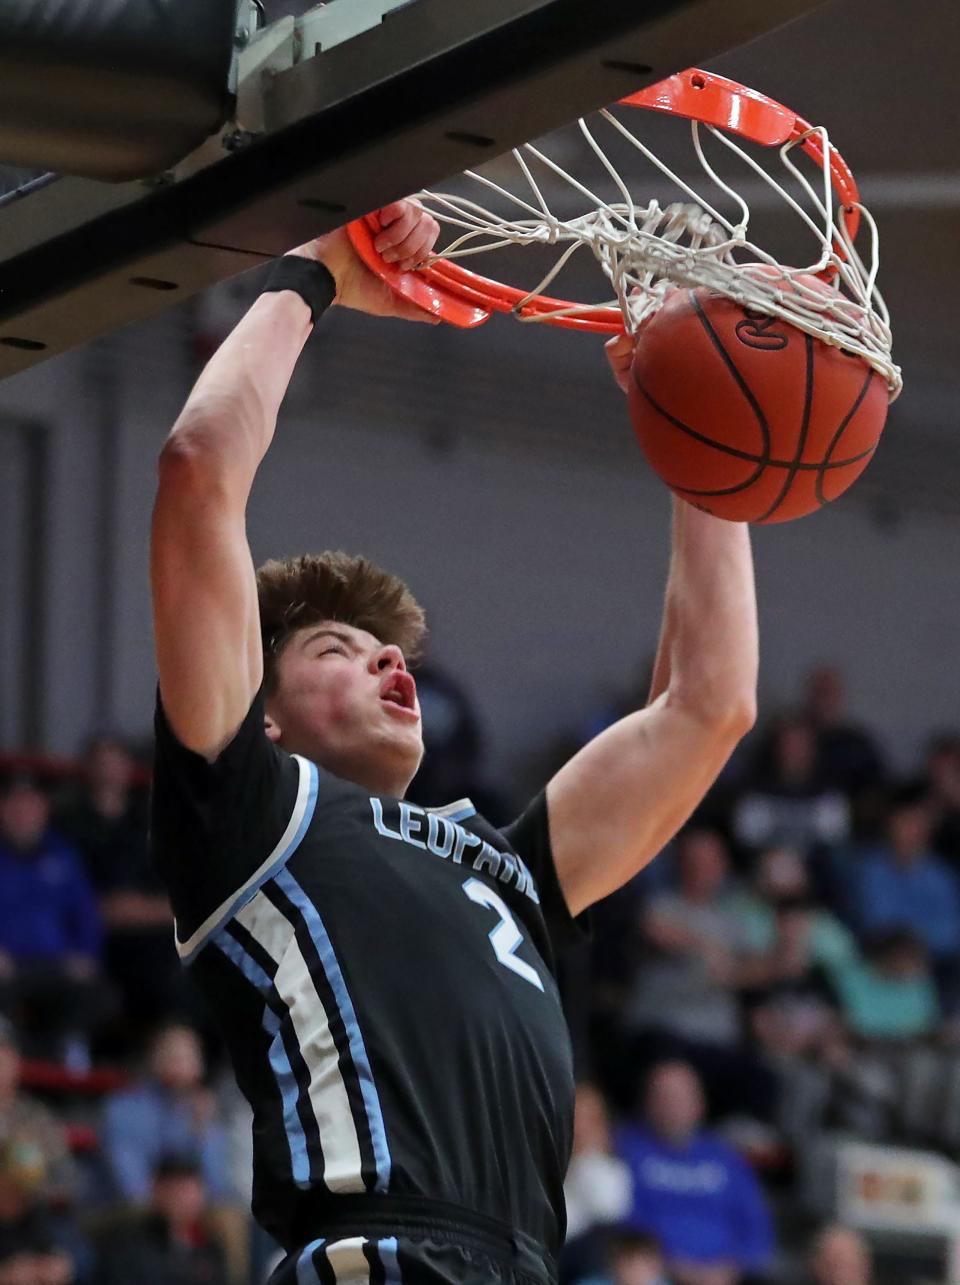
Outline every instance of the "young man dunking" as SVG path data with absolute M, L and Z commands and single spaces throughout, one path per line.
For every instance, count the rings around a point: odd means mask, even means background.
M 246 502 L 298 358 L 321 312 L 332 303 L 382 315 L 424 318 L 360 264 L 341 229 L 282 258 L 265 290 L 202 373 L 162 452 L 152 535 L 152 580 L 159 683 L 153 822 L 154 846 L 177 912 L 177 949 L 219 1016 L 238 1080 L 254 1111 L 254 1214 L 287 1251 L 274 1285 L 369 1281 L 428 1285 L 512 1282 L 552 1285 L 564 1227 L 562 1184 L 571 1142 L 573 1090 L 570 1045 L 554 978 L 554 952 L 578 933 L 576 916 L 630 879 L 683 825 L 754 718 L 758 640 L 748 531 L 674 502 L 672 559 L 650 703 L 603 732 L 563 767 L 513 824 L 498 832 L 464 800 L 426 810 L 403 801 L 422 756 L 420 714 L 410 664 L 424 633 L 423 613 L 405 585 L 363 559 L 328 553 L 273 562 L 255 572 L 245 533 Z M 377 246 L 392 262 L 411 268 L 433 249 L 438 225 L 411 201 L 385 207 Z M 626 336 L 607 345 L 616 378 L 625 384 L 631 342 Z

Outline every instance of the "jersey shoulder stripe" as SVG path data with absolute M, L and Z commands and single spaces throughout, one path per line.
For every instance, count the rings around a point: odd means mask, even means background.
M 298 791 L 288 823 L 275 848 L 244 884 L 220 904 L 186 941 L 181 942 L 175 929 L 175 944 L 183 963 L 190 963 L 207 942 L 255 896 L 263 885 L 283 868 L 300 845 L 313 817 L 316 805 L 318 786 L 318 771 L 316 765 L 298 755 L 293 755 L 299 771 Z

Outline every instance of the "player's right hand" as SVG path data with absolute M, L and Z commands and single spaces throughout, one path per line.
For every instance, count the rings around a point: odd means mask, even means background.
M 620 390 L 627 394 L 629 387 L 630 371 L 634 349 L 634 338 L 630 333 L 625 332 L 615 336 L 605 343 L 605 351 L 614 378 Z
M 387 283 L 367 268 L 354 250 L 345 230 L 340 228 L 298 248 L 290 253 L 320 261 L 331 271 L 337 286 L 335 303 L 371 314 L 437 324 L 436 318 L 394 292 Z M 440 230 L 437 221 L 412 200 L 400 200 L 378 211 L 381 228 L 374 245 L 384 258 L 403 269 L 410 269 L 429 256 L 437 242 Z

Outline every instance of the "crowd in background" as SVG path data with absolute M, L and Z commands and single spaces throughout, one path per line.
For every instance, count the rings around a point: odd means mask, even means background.
M 769 719 L 740 749 L 704 804 L 670 848 L 624 889 L 593 910 L 591 938 L 562 962 L 562 984 L 575 1045 L 579 1077 L 574 1156 L 567 1182 L 568 1246 L 562 1268 L 565 1285 L 727 1285 L 757 1281 L 858 1285 L 882 1279 L 857 1233 L 792 1217 L 791 1185 L 811 1141 L 831 1129 L 871 1141 L 905 1143 L 955 1154 L 960 1147 L 960 733 L 937 732 L 908 780 L 892 772 L 885 746 L 847 716 L 841 674 L 827 665 L 812 671 L 798 708 Z M 0 1285 L 114 1285 L 244 1285 L 265 1280 L 274 1250 L 249 1224 L 250 1116 L 224 1066 L 216 1030 L 178 965 L 169 903 L 148 857 L 146 765 L 113 737 L 92 740 L 74 774 L 63 777 L 11 757 L 0 793 Z M 486 770 L 479 722 L 460 684 L 434 665 L 418 674 L 428 756 L 410 797 L 432 805 L 468 795 L 497 824 L 523 804 Z M 638 702 L 630 696 L 597 711 L 557 752 L 564 755 Z

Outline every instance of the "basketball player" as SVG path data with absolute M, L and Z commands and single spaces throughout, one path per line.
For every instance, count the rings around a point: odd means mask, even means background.
M 152 535 L 152 578 L 159 677 L 153 837 L 177 915 L 177 948 L 221 1020 L 238 1081 L 254 1110 L 255 1214 L 288 1253 L 273 1278 L 277 1285 L 370 1281 L 425 1285 L 504 1282 L 550 1285 L 563 1235 L 562 1183 L 570 1149 L 573 1093 L 570 1045 L 554 978 L 555 951 L 578 934 L 576 916 L 632 877 L 668 841 L 703 796 L 753 717 L 757 656 L 753 579 L 747 531 L 677 504 L 662 636 L 650 705 L 611 727 L 566 765 L 514 823 L 499 833 L 464 800 L 426 810 L 403 801 L 422 756 L 420 715 L 409 663 L 424 632 L 423 614 L 406 586 L 361 558 L 331 553 L 269 563 L 255 575 L 245 535 L 245 506 L 295 364 L 321 312 L 331 303 L 384 315 L 424 319 L 363 267 L 340 230 L 279 259 L 266 289 L 202 373 L 162 453 Z M 411 202 L 384 208 L 378 247 L 393 262 L 412 267 L 436 244 L 437 224 Z M 320 525 L 323 490 L 338 483 L 321 472 L 303 479 L 316 495 Z M 549 655 L 523 655 L 518 665 L 550 665 Z M 618 340 L 611 355 L 622 367 L 629 344 Z

